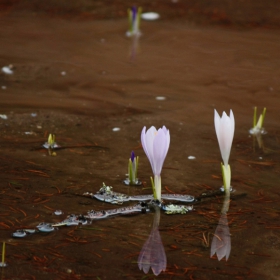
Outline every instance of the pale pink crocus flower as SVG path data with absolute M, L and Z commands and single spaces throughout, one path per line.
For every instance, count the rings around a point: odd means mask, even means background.
M 163 164 L 169 148 L 170 142 L 170 134 L 168 129 L 164 126 L 158 130 L 153 126 L 146 131 L 146 127 L 143 128 L 141 135 L 141 142 L 144 150 L 150 162 L 153 171 L 154 177 L 154 188 L 155 199 L 161 200 L 161 172 Z
M 230 189 L 231 173 L 230 169 L 230 165 L 228 163 L 230 153 L 232 144 L 235 127 L 235 123 L 234 116 L 232 110 L 230 110 L 230 115 L 228 116 L 224 111 L 221 118 L 215 109 L 214 111 L 214 120 L 215 128 L 221 153 L 222 158 L 224 163 L 224 165 L 222 165 L 222 170 L 223 174 L 224 186 L 225 189 Z

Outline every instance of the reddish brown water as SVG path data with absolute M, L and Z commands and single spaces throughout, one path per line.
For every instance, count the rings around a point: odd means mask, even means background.
M 172 22 L 168 18 L 154 22 L 142 22 L 141 29 L 143 34 L 137 43 L 125 37 L 127 19 L 89 20 L 85 21 L 55 18 L 40 14 L 18 13 L 2 14 L 0 29 L 0 66 L 13 65 L 14 75 L 0 74 L 1 97 L 0 113 L 8 116 L 7 120 L 0 119 L 1 131 L 1 205 L 0 240 L 6 242 L 6 261 L 9 266 L 1 270 L 1 279 L 154 279 L 152 272 L 146 275 L 138 269 L 137 258 L 152 229 L 153 213 L 126 217 L 118 217 L 94 222 L 87 226 L 61 228 L 49 234 L 38 233 L 22 239 L 13 239 L 10 234 L 19 228 L 33 228 L 40 222 L 53 222 L 61 220 L 71 213 L 83 214 L 90 210 L 110 209 L 116 207 L 78 196 L 86 191 L 96 192 L 104 182 L 116 191 L 133 194 L 146 194 L 151 192 L 149 178 L 152 174 L 150 166 L 140 145 L 140 132 L 144 126 L 167 126 L 171 134 L 171 144 L 162 173 L 163 192 L 185 193 L 197 196 L 206 191 L 218 189 L 222 184 L 220 165 L 221 159 L 213 123 L 214 107 L 220 112 L 232 109 L 235 115 L 236 127 L 230 160 L 232 171 L 232 183 L 236 196 L 231 202 L 228 214 L 232 250 L 228 261 L 210 258 L 210 246 L 220 215 L 223 200 L 220 196 L 195 205 L 195 211 L 186 215 L 169 216 L 162 213 L 159 228 L 167 259 L 167 271 L 160 274 L 159 279 L 279 279 L 280 268 L 279 183 L 280 164 L 279 157 L 280 32 L 276 29 L 225 29 L 218 26 L 195 26 L 181 18 Z M 247 132 L 252 125 L 253 106 L 268 107 L 264 125 L 268 133 L 263 138 L 264 147 L 259 149 Z M 132 149 L 140 156 L 139 176 L 145 187 L 127 187 L 122 184 L 127 168 L 127 160 Z M 38 149 L 47 139 L 48 133 L 56 134 L 58 143 L 69 148 L 57 151 L 57 157 L 48 156 L 46 151 Z M 51 214 L 56 209 L 63 209 L 64 217 L 57 217 Z M 167 97 L 162 101 L 156 100 L 157 95 Z M 196 156 L 195 160 L 187 160 L 190 155 Z M 113 127 L 119 127 L 121 131 L 113 132 Z

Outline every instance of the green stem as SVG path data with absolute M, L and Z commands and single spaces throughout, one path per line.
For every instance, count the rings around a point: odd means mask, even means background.
M 137 156 L 135 160 L 136 160 L 135 171 L 135 182 L 137 179 L 138 174 L 136 173 L 138 173 L 138 169 L 139 157 Z
M 133 180 L 133 173 L 132 175 L 133 171 L 132 162 L 130 158 L 129 157 L 128 168 L 128 172 L 129 184 L 131 184 Z
M 263 110 L 261 123 L 260 124 L 260 128 L 262 128 L 265 116 L 266 112 L 266 108 L 263 109 Z
M 150 177 L 152 186 L 154 199 L 158 199 L 157 198 L 155 187 L 153 177 L 152 176 Z
M 5 242 L 3 242 L 2 249 L 2 264 L 6 263 L 5 262 Z
M 254 111 L 253 122 L 253 129 L 256 125 L 257 121 L 257 107 L 254 107 Z
M 132 34 L 133 29 L 132 18 L 132 12 L 129 8 L 128 11 L 128 16 L 129 26 L 129 30 Z
M 142 9 L 143 8 L 139 7 L 137 13 L 137 30 L 138 32 L 140 27 L 140 23 L 141 17 Z

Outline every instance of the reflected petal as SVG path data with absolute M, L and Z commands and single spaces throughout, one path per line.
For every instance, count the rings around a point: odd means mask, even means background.
M 228 260 L 230 254 L 231 248 L 231 241 L 230 232 L 228 224 L 227 216 L 226 214 L 222 214 L 215 232 L 211 245 L 211 250 L 210 257 L 211 257 L 216 253 L 217 257 L 219 261 L 224 257 Z
M 138 266 L 140 270 L 143 269 L 143 271 L 147 274 L 150 268 L 151 268 L 153 272 L 156 276 L 160 274 L 161 272 L 166 270 L 166 265 L 167 263 L 165 251 L 163 246 L 158 228 L 157 227 L 152 230 L 152 231 L 149 237 L 142 248 L 138 258 Z

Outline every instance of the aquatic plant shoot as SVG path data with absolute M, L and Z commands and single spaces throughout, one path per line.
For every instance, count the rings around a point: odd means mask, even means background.
M 5 262 L 5 242 L 3 242 L 2 249 L 2 260 L 0 264 L 0 267 L 6 267 L 7 265 Z
M 152 185 L 154 194 L 154 198 L 160 201 L 161 199 L 161 172 L 163 164 L 169 148 L 170 142 L 170 134 L 168 129 L 164 126 L 158 130 L 153 126 L 146 131 L 146 127 L 142 128 L 141 138 L 141 142 L 144 150 L 150 162 L 153 171 L 154 177 L 152 181 Z
M 49 134 L 47 142 L 44 143 L 43 147 L 47 149 L 48 149 L 49 155 L 54 156 L 56 156 L 56 154 L 53 150 L 57 148 L 59 148 L 59 147 L 55 141 L 55 135 L 53 134 Z
M 129 37 L 136 36 L 140 36 L 141 34 L 139 27 L 140 29 L 140 24 L 142 8 L 140 6 L 138 9 L 134 6 L 128 10 L 129 29 L 126 34 Z
M 265 131 L 263 127 L 263 124 L 266 112 L 266 108 L 264 108 L 262 114 L 260 114 L 258 121 L 257 123 L 257 107 L 254 107 L 253 125 L 253 128 L 249 131 L 251 135 L 265 134 Z
M 221 154 L 223 161 L 221 164 L 223 179 L 224 189 L 226 189 L 230 190 L 231 175 L 231 171 L 230 166 L 228 163 L 230 153 L 234 134 L 235 126 L 235 121 L 234 116 L 232 110 L 230 110 L 230 115 L 228 116 L 224 111 L 221 118 L 215 109 L 214 111 L 214 121 L 216 133 L 220 149 Z
M 134 151 L 131 152 L 131 156 L 128 161 L 128 178 L 123 182 L 127 185 L 140 185 L 142 184 L 141 181 L 138 180 L 137 175 L 138 169 L 139 157 L 134 155 L 136 154 L 134 152 Z

